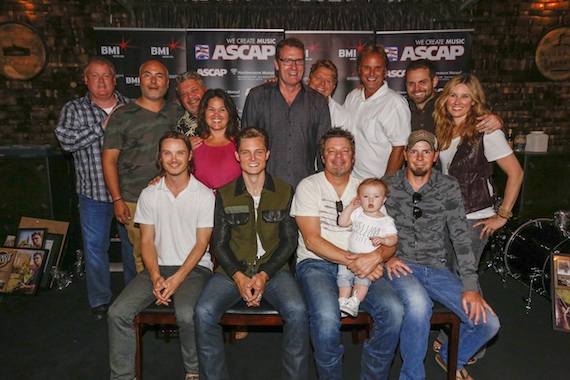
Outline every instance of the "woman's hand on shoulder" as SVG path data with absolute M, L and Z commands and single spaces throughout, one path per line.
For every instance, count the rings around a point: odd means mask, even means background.
M 203 139 L 198 136 L 193 136 L 189 137 L 189 139 L 190 142 L 192 147 L 192 150 L 194 150 L 203 144 Z

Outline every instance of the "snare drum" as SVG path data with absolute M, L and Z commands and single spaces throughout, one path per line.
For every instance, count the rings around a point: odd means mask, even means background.
M 553 224 L 553 219 L 543 218 L 538 218 L 529 220 L 518 227 L 513 233 L 505 245 L 504 258 L 507 273 L 524 284 L 530 287 L 533 277 L 535 281 L 532 288 L 542 295 L 550 294 L 550 253 L 557 249 L 570 248 L 564 244 L 565 238 L 559 228 Z

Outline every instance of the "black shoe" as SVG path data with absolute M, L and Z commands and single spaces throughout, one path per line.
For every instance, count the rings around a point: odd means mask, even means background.
M 106 317 L 109 305 L 108 304 L 104 304 L 98 306 L 91 309 L 91 318 L 94 320 L 100 320 Z

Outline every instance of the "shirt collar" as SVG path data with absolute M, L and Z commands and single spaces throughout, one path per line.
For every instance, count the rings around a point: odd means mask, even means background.
M 236 186 L 234 195 L 239 196 L 245 193 L 247 193 L 247 189 L 242 175 L 236 179 Z M 266 170 L 265 175 L 265 181 L 263 187 L 263 189 L 273 192 L 275 192 L 275 185 L 272 177 Z
M 362 88 L 361 93 L 362 98 L 366 101 L 370 101 L 378 98 L 383 95 L 387 92 L 389 88 L 388 84 L 385 79 L 384 82 L 380 88 L 373 94 L 369 97 L 365 99 L 365 90 L 366 89 Z

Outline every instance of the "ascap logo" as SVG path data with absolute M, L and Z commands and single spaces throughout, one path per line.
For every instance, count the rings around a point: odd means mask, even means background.
M 207 60 L 210 58 L 210 54 L 209 45 L 202 44 L 198 44 L 196 45 L 195 46 L 195 58 L 198 60 Z
M 413 61 L 420 59 L 426 59 L 432 61 L 437 61 L 441 60 L 454 61 L 459 57 L 464 55 L 465 51 L 465 47 L 461 45 L 446 45 L 442 46 L 418 46 L 414 48 L 413 46 L 405 46 L 401 56 L 400 61 L 404 61 L 408 60 Z
M 406 70 L 386 70 L 386 72 L 385 77 L 392 78 L 400 78 L 405 76 Z
M 398 59 L 398 51 L 399 51 L 397 46 L 387 46 L 389 47 L 385 47 L 385 52 L 389 62 L 396 62 Z
M 269 45 L 216 45 L 213 52 L 212 57 L 213 60 L 254 60 L 254 59 L 261 60 L 267 60 L 275 55 L 275 46 Z
M 207 69 L 199 68 L 201 69 L 197 69 L 197 73 L 204 77 L 211 76 L 217 76 L 222 77 L 226 75 L 228 71 L 228 70 L 223 68 L 221 69 Z
M 10 262 L 13 254 L 5 251 L 1 251 L 0 254 L 0 268 L 5 266 Z
M 357 56 L 357 49 L 339 49 L 338 52 L 338 57 L 341 58 L 356 58 Z

